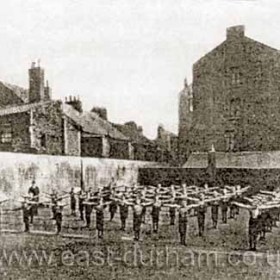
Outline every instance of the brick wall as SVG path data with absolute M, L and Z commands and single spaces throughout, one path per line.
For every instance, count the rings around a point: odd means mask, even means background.
M 208 151 L 213 143 L 217 151 L 234 151 L 259 150 L 263 151 L 280 149 L 280 144 L 278 140 L 280 136 L 279 121 L 280 113 L 279 109 L 280 103 L 279 93 L 280 89 L 280 56 L 278 51 L 253 40 L 239 33 L 238 36 L 233 36 L 233 31 L 224 42 L 193 65 L 193 125 L 189 134 L 183 141 L 189 141 L 189 151 Z
M 37 108 L 32 109 L 31 126 L 32 124 L 32 136 L 31 143 L 32 141 L 32 146 L 38 153 L 55 154 L 63 154 L 64 148 L 63 121 L 61 108 L 61 104 L 58 100 L 58 102 L 48 102 L 36 107 Z
M 143 161 L 156 161 L 156 146 L 154 145 L 142 143 L 133 142 L 135 143 L 131 143 L 130 158 L 131 159 Z
M 185 169 L 181 168 L 139 168 L 139 183 L 143 185 L 152 185 L 157 186 L 155 185 L 161 184 L 164 186 L 169 186 L 172 184 L 179 184 L 186 183 L 189 185 L 198 185 L 198 186 L 202 185 L 206 182 L 207 178 L 206 169 L 202 168 Z
M 172 184 L 180 184 L 185 183 L 188 185 L 202 186 L 206 183 L 210 183 L 210 176 L 209 176 L 206 168 L 139 168 L 139 183 L 146 185 L 155 185 L 160 184 L 168 186 Z M 270 189 L 278 186 L 280 178 L 280 169 L 256 169 L 220 168 L 216 168 L 216 182 L 214 183 L 216 186 L 233 185 L 239 184 L 243 186 L 249 184 L 253 187 L 252 191 L 256 191 L 260 189 Z
M 81 154 L 82 156 L 93 157 L 103 157 L 103 141 L 102 137 L 84 137 L 83 135 L 81 145 Z
M 64 119 L 64 154 L 69 155 L 76 156 L 80 156 L 81 154 L 81 132 L 79 128 L 73 123 L 73 121 L 66 117 Z
M 152 162 L 148 162 L 121 160 L 106 159 L 59 156 L 40 155 L 2 152 L 0 153 L 1 161 L 6 163 L 0 166 L 0 191 L 7 193 L 14 197 L 26 194 L 33 178 L 35 178 L 37 184 L 40 188 L 42 193 L 45 192 L 49 193 L 53 187 L 60 191 L 69 191 L 71 187 L 79 187 L 81 184 L 81 168 L 83 168 L 84 185 L 86 189 L 90 187 L 95 188 L 99 186 L 106 185 L 110 182 L 113 177 L 123 184 L 129 184 L 136 183 L 138 178 L 138 171 L 139 167 L 150 166 L 157 166 L 157 164 Z
M 26 113 L 21 113 L 8 115 L 4 116 L 0 116 L 0 150 L 5 151 L 21 151 L 25 152 L 30 151 L 30 137 L 29 130 L 30 120 L 30 116 L 29 112 L 24 112 Z M 9 129 L 11 134 L 10 142 L 8 139 Z
M 126 141 L 119 140 L 113 139 L 109 139 L 110 151 L 110 158 L 123 159 L 130 159 L 130 154 L 129 143 Z

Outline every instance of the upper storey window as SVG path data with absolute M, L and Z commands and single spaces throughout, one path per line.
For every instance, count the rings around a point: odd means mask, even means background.
M 232 117 L 236 118 L 240 117 L 241 103 L 241 102 L 240 98 L 234 98 L 236 99 L 231 99 L 230 102 L 230 117 Z
M 5 124 L 1 129 L 1 143 L 5 143 L 7 144 L 12 142 L 12 129 L 11 125 L 7 124 Z
M 231 75 L 231 86 L 237 86 L 241 85 L 243 81 L 242 80 L 242 74 L 238 68 L 232 68 L 230 69 Z

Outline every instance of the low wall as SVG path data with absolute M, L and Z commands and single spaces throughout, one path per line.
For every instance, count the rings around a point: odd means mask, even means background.
M 216 164 L 217 168 L 233 168 L 254 169 L 271 169 L 280 168 L 280 151 L 260 152 L 256 151 L 246 152 L 225 153 L 223 152 L 215 152 Z M 208 165 L 208 153 L 192 153 L 189 157 L 187 162 L 182 166 L 185 168 L 206 168 Z
M 31 183 L 32 179 L 36 179 L 36 183 L 40 188 L 41 192 L 45 192 L 50 193 L 52 188 L 69 191 L 71 186 L 76 187 L 81 186 L 81 170 L 83 170 L 83 179 L 85 189 L 91 187 L 95 189 L 99 186 L 108 184 L 112 178 L 116 178 L 120 183 L 129 184 L 137 182 L 138 176 L 138 171 L 139 167 L 146 167 L 157 166 L 157 163 L 136 161 L 122 160 L 72 157 L 62 156 L 39 155 L 2 152 L 0 154 L 1 161 L 0 172 L 0 191 L 11 195 L 18 196 L 26 193 Z
M 161 184 L 165 186 L 168 186 L 172 184 L 177 184 L 186 183 L 189 185 L 199 185 L 204 184 L 207 179 L 207 174 L 206 169 L 202 168 L 195 168 L 191 169 L 181 168 L 140 168 L 139 173 L 138 179 L 140 184 L 147 185 L 154 185 Z
M 249 184 L 253 186 L 255 190 L 260 189 L 268 189 L 278 187 L 280 187 L 280 169 L 276 168 L 263 169 L 235 168 L 216 168 L 215 184 L 218 186 L 222 186 L 226 184 L 232 185 L 239 184 L 243 186 Z M 164 185 L 179 184 L 185 183 L 189 185 L 196 185 L 201 186 L 210 181 L 210 177 L 206 168 L 140 168 L 138 180 L 140 184 L 149 185 L 156 185 L 160 183 Z

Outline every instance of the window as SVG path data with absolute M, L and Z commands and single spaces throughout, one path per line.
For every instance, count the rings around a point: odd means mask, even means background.
M 239 72 L 235 73 L 232 73 L 232 85 L 240 85 L 241 83 L 241 73 L 237 73 Z
M 231 84 L 232 86 L 236 86 L 241 85 L 243 81 L 242 80 L 242 74 L 237 67 L 233 67 L 230 69 L 231 75 Z
M 240 109 L 241 103 L 239 98 L 235 98 L 235 99 L 230 100 L 230 116 L 233 117 L 240 117 Z
M 41 136 L 40 143 L 41 141 L 41 146 L 42 148 L 46 148 L 46 134 L 42 134 Z
M 1 143 L 11 143 L 12 141 L 12 130 L 11 125 L 7 124 L 2 126 L 1 127 Z

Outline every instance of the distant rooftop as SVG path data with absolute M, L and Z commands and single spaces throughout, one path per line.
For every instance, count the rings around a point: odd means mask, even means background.
M 23 103 L 29 102 L 28 101 L 28 90 L 23 88 L 16 85 L 11 84 L 1 81 L 0 82 L 1 84 L 13 92 L 14 92 L 15 95 L 23 101 Z
M 149 139 L 145 136 L 143 134 L 142 127 L 136 126 L 138 125 L 134 122 L 128 122 L 124 124 L 115 124 L 113 123 L 112 125 L 127 137 L 132 141 L 136 143 L 147 145 L 154 145 L 153 141 Z
M 83 132 L 96 135 L 105 135 L 115 139 L 124 140 L 130 140 L 125 136 L 119 131 L 111 124 L 107 121 L 103 119 L 93 112 L 86 112 L 80 113 L 76 110 L 70 105 L 66 104 L 62 104 L 62 110 L 65 115 L 69 118 L 73 120 L 76 124 L 82 128 Z M 40 106 L 42 106 L 61 101 L 50 100 L 52 101 L 43 101 L 41 102 L 24 104 L 0 109 L 0 116 L 15 114 L 27 112 L 31 110 Z
M 86 112 L 80 113 L 74 109 L 71 105 L 66 104 L 62 104 L 64 114 L 71 119 L 77 124 L 82 127 L 83 132 L 96 135 L 101 135 L 108 136 L 115 139 L 124 140 L 130 140 L 125 136 L 119 131 L 110 123 L 102 118 L 96 113 L 92 112 Z

